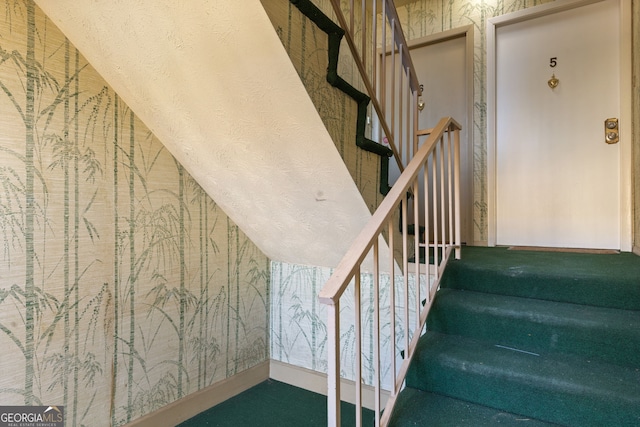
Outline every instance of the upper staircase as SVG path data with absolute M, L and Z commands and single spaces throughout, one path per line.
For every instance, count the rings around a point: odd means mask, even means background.
M 640 426 L 640 258 L 630 254 L 596 254 L 516 251 L 505 248 L 469 248 L 464 248 L 464 258 L 450 263 L 427 321 L 427 331 L 422 337 L 408 373 L 406 387 L 400 394 L 390 424 L 396 426 L 425 425 L 488 426 L 497 425 Z

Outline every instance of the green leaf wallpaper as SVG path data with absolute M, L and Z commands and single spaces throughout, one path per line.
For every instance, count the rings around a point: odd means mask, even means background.
M 271 262 L 271 359 L 324 373 L 327 371 L 327 308 L 318 302 L 317 294 L 332 274 L 332 269 Z M 374 371 L 373 275 L 363 273 L 361 277 L 362 343 L 363 349 L 362 372 L 364 384 L 373 385 Z M 342 377 L 351 380 L 355 379 L 355 337 L 354 283 L 345 291 L 340 308 L 341 365 Z M 389 390 L 391 383 L 390 363 L 392 354 L 390 325 L 391 313 L 389 294 L 391 287 L 389 274 L 382 276 L 380 283 L 381 342 L 381 361 L 383 384 Z M 393 353 L 396 359 L 398 369 L 402 360 L 400 353 L 405 347 L 404 308 L 403 275 L 395 275 L 395 293 L 396 341 Z M 414 332 L 411 325 L 417 324 L 416 312 L 417 306 L 415 274 L 408 274 L 410 334 Z M 426 293 L 426 275 L 419 276 L 422 299 Z
M 4 405 L 64 405 L 69 426 L 119 426 L 268 359 L 269 333 L 269 261 L 198 185 L 31 0 L 5 1 L 0 36 L 0 211 L 2 254 L 0 261 L 0 344 L 2 348 L 0 400 Z

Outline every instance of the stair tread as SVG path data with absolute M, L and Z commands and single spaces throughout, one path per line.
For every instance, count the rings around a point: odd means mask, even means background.
M 407 378 L 407 386 L 443 394 L 512 412 L 526 414 L 535 418 L 568 425 L 629 425 L 640 424 L 640 369 L 636 369 L 592 361 L 560 354 L 537 354 L 465 337 L 427 332 L 421 339 Z
M 443 287 L 534 298 L 632 310 L 640 310 L 640 257 L 629 253 L 603 254 L 562 253 L 527 251 L 510 251 L 506 248 L 464 247 L 461 260 L 455 260 L 449 263 L 441 285 Z
M 587 360 L 582 358 L 558 354 L 536 353 L 476 339 L 433 332 L 427 332 L 419 342 L 420 353 L 414 357 L 427 358 L 426 363 L 433 363 L 434 360 L 449 367 L 462 367 L 469 372 L 473 366 L 480 375 L 491 375 L 495 378 L 508 377 L 511 371 L 510 366 L 519 368 L 518 375 L 514 380 L 520 381 L 527 380 L 530 384 L 545 383 L 549 380 L 562 380 L 560 381 L 549 381 L 552 387 L 565 386 L 572 389 L 576 387 L 602 393 L 611 396 L 619 394 L 621 399 L 634 398 L 640 403 L 640 367 L 632 368 Z
M 640 353 L 636 351 L 640 346 L 640 312 L 518 297 L 484 293 L 464 290 L 440 289 L 428 320 L 428 329 L 439 332 L 493 340 L 496 343 L 512 346 L 531 351 L 540 350 L 582 355 L 590 358 L 628 366 L 640 366 Z
M 508 427 L 512 426 L 541 427 L 558 425 L 511 413 L 497 409 L 453 398 L 440 394 L 428 392 L 413 388 L 407 387 L 399 394 L 395 409 L 389 425 L 395 427 L 425 425 L 441 426 L 448 425 L 460 427 L 490 427 L 498 425 Z

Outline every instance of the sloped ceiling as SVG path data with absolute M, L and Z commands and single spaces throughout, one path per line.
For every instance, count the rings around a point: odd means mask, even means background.
M 370 214 L 278 38 L 259 0 L 230 1 L 226 0 L 35 0 L 43 10 L 141 119 L 229 216 L 272 260 L 329 267 L 336 265 Z

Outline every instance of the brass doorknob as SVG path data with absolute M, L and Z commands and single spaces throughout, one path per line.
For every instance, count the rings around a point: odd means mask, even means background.
M 604 121 L 605 133 L 605 142 L 608 144 L 614 144 L 619 142 L 619 124 L 617 118 L 609 118 Z

